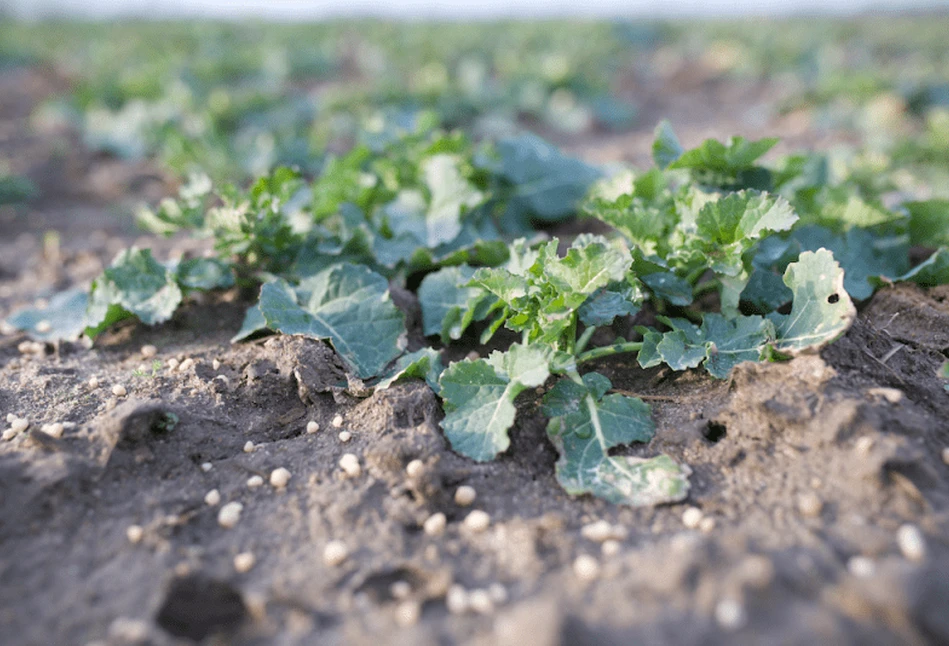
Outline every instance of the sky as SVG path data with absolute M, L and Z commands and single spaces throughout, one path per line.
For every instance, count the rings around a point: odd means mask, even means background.
M 760 15 L 779 16 L 802 14 L 852 14 L 868 12 L 949 8 L 949 0 L 618 0 L 520 0 L 409 0 L 387 3 L 376 0 L 150 0 L 146 2 L 139 0 L 0 0 L 0 10 L 19 18 L 36 19 L 47 17 L 78 17 L 90 19 L 110 19 L 120 17 L 172 18 L 196 17 L 217 18 L 262 18 L 276 20 L 322 19 L 330 17 L 369 16 L 404 18 L 486 19 L 501 17 L 663 17 Z

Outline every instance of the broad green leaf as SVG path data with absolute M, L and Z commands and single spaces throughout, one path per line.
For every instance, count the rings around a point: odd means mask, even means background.
M 639 279 L 660 299 L 677 306 L 689 306 L 693 301 L 693 290 L 691 285 L 671 272 L 657 272 L 643 276 Z
M 655 130 L 654 141 L 652 147 L 652 156 L 655 163 L 658 168 L 664 170 L 679 159 L 684 151 L 669 122 L 663 119 L 657 126 Z
M 5 322 L 17 329 L 28 332 L 33 338 L 46 341 L 69 340 L 78 338 L 85 329 L 85 316 L 89 298 L 85 289 L 71 289 L 55 294 L 44 308 L 26 308 L 13 313 Z
M 784 282 L 794 294 L 791 313 L 787 315 L 772 314 L 769 318 L 775 323 L 777 339 L 774 346 L 777 351 L 787 354 L 794 354 L 806 350 L 816 350 L 834 341 L 847 331 L 855 319 L 856 310 L 844 286 L 844 273 L 829 250 L 821 249 L 815 252 L 803 252 L 797 262 L 789 264 L 784 276 Z
M 232 287 L 235 283 L 233 272 L 227 264 L 215 258 L 194 258 L 181 261 L 174 269 L 175 279 L 182 288 L 188 290 L 203 290 L 222 289 Z
M 734 174 L 741 171 L 753 168 L 755 162 L 777 144 L 778 138 L 767 138 L 756 141 L 750 141 L 738 136 L 731 138 L 724 144 L 714 139 L 707 139 L 699 146 L 683 153 L 668 167 L 675 169 L 707 170 L 719 173 Z
M 449 154 L 437 154 L 423 161 L 421 166 L 431 197 L 425 222 L 426 226 L 426 242 L 429 247 L 433 247 L 450 242 L 458 236 L 462 228 L 462 218 L 465 213 L 485 200 L 483 194 L 471 185 L 459 170 L 457 157 Z
M 891 280 L 894 282 L 904 281 L 913 282 L 926 288 L 949 283 L 949 249 L 943 248 L 936 250 L 930 257 L 906 273 Z
M 476 269 L 463 264 L 459 266 L 443 268 L 426 276 L 422 281 L 417 292 L 422 312 L 423 332 L 426 336 L 439 335 L 444 343 L 459 339 L 471 322 L 483 320 L 492 312 L 497 300 L 495 296 L 478 287 L 466 287 L 476 273 Z
M 375 390 L 384 390 L 400 379 L 407 378 L 415 378 L 424 379 L 435 392 L 439 392 L 438 380 L 443 370 L 439 352 L 431 348 L 423 348 L 418 351 L 406 354 L 400 357 L 378 382 L 373 385 Z
M 404 317 L 391 301 L 386 279 L 365 267 L 342 264 L 327 269 L 312 277 L 303 280 L 295 290 L 281 280 L 264 284 L 261 289 L 259 308 L 270 330 L 287 334 L 296 334 L 330 341 L 338 354 L 357 376 L 364 379 L 380 374 L 384 368 L 403 351 L 405 339 Z
M 706 347 L 707 341 L 704 331 L 686 319 L 664 319 L 665 322 L 673 328 L 670 332 L 665 333 L 656 348 L 663 361 L 669 365 L 673 370 L 680 371 L 696 367 L 706 358 Z
M 702 327 L 707 344 L 704 366 L 713 377 L 726 380 L 734 366 L 745 361 L 759 362 L 766 353 L 768 344 L 772 343 L 776 334 L 773 323 L 768 319 L 758 316 L 741 316 L 730 320 L 718 314 L 710 313 L 704 316 Z
M 625 248 L 610 244 L 604 237 L 585 234 L 577 237 L 563 258 L 556 257 L 556 241 L 541 248 L 540 258 L 544 279 L 553 285 L 574 308 L 583 303 L 589 295 L 611 282 L 623 280 L 632 262 L 629 252 Z
M 915 246 L 935 247 L 949 245 L 949 199 L 932 199 L 927 201 L 921 201 L 907 202 L 902 205 L 909 213 L 910 219 L 909 223 L 910 243 Z
M 556 466 L 557 478 L 563 488 L 571 495 L 591 494 L 613 503 L 634 506 L 648 506 L 681 500 L 688 494 L 690 469 L 664 456 L 647 459 L 623 456 L 609 456 L 609 450 L 620 445 L 636 442 L 647 442 L 655 435 L 648 405 L 638 399 L 616 394 L 604 395 L 611 386 L 608 379 L 595 373 L 583 376 L 583 385 L 566 379 L 557 383 L 544 398 L 543 412 L 551 418 L 547 426 L 548 436 L 561 455 Z
M 510 443 L 508 431 L 514 422 L 516 410 L 513 402 L 519 393 L 528 388 L 542 385 L 548 377 L 552 353 L 547 347 L 513 344 L 506 353 L 493 352 L 488 359 L 466 360 L 451 364 L 442 374 L 439 384 L 446 414 L 441 426 L 454 451 L 478 461 L 488 461 L 507 449 Z
M 266 319 L 260 310 L 259 302 L 251 306 L 246 313 L 240 329 L 236 335 L 230 339 L 232 343 L 245 340 L 257 334 L 268 330 Z M 291 289 L 285 282 L 281 282 L 276 285 L 285 287 L 289 292 L 290 299 L 296 298 Z
M 579 320 L 585 325 L 596 327 L 610 325 L 616 317 L 630 316 L 634 315 L 639 311 L 642 300 L 642 295 L 638 290 L 627 283 L 614 282 L 600 288 L 586 299 L 578 311 Z

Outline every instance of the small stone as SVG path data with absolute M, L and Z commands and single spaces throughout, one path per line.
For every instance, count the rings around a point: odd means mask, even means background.
M 423 524 L 423 530 L 426 535 L 433 537 L 441 535 L 444 531 L 447 525 L 447 518 L 444 513 L 438 512 L 428 517 Z
M 406 465 L 405 469 L 406 473 L 409 478 L 417 478 L 421 476 L 424 471 L 424 463 L 418 459 L 413 459 Z
M 469 592 L 468 597 L 469 607 L 476 613 L 484 615 L 492 614 L 494 611 L 494 603 L 488 591 L 483 589 L 476 589 Z
M 912 524 L 905 524 L 900 526 L 897 532 L 897 543 L 901 552 L 906 559 L 915 562 L 921 562 L 926 558 L 927 548 L 925 538 L 923 534 L 917 526 Z
M 239 521 L 244 506 L 239 502 L 233 501 L 222 506 L 219 511 L 217 520 L 220 525 L 225 528 L 233 528 Z
M 395 619 L 397 624 L 401 627 L 405 628 L 413 626 L 418 623 L 421 613 L 421 605 L 418 601 L 412 600 L 405 600 L 398 604 L 395 611 Z
M 209 462 L 205 462 L 200 465 L 201 470 L 206 473 L 211 471 L 213 468 L 213 464 Z
M 259 475 L 254 475 L 247 479 L 246 483 L 247 487 L 252 489 L 257 488 L 263 485 L 264 481 L 263 477 Z
M 157 355 L 158 351 L 157 347 L 149 344 L 141 347 L 140 352 L 143 357 L 148 359 L 153 358 Z
M 125 397 L 127 394 L 127 390 L 125 386 L 121 384 L 114 384 L 111 390 L 112 394 L 117 397 Z
M 621 543 L 614 539 L 609 539 L 602 542 L 601 549 L 602 554 L 607 557 L 612 557 L 619 553 L 621 549 Z
M 290 471 L 283 467 L 279 467 L 271 472 L 269 481 L 272 486 L 278 489 L 282 489 L 286 487 L 291 479 L 291 475 Z
M 607 520 L 600 520 L 583 526 L 580 532 L 582 537 L 593 542 L 602 543 L 613 537 L 613 527 Z
M 234 569 L 239 573 L 245 573 L 252 569 L 256 563 L 256 559 L 253 553 L 249 552 L 244 552 L 237 554 L 234 558 Z
M 331 423 L 334 428 L 341 428 L 343 425 L 343 419 L 342 415 L 338 414 L 332 419 Z
M 490 516 L 487 512 L 480 510 L 474 510 L 467 515 L 463 521 L 464 526 L 469 530 L 475 533 L 479 533 L 485 531 L 490 525 L 491 520 Z
M 469 608 L 469 600 L 468 593 L 461 585 L 455 584 L 449 587 L 446 596 L 446 607 L 451 614 L 459 615 L 467 612 Z
M 242 450 L 246 453 L 253 453 L 255 450 L 255 444 L 251 441 L 248 440 L 244 445 Z
M 339 540 L 332 540 L 324 547 L 323 556 L 323 561 L 327 566 L 334 567 L 341 565 L 349 556 L 349 550 L 345 543 Z
M 508 594 L 507 590 L 503 584 L 497 582 L 491 583 L 488 588 L 488 592 L 493 602 L 498 605 L 506 603 L 508 599 Z
M 704 517 L 699 524 L 699 530 L 703 533 L 709 534 L 715 529 L 716 525 L 716 520 L 712 517 Z
M 137 525 L 130 525 L 126 530 L 126 536 L 128 541 L 133 544 L 137 544 L 143 539 L 144 535 L 144 530 L 141 526 Z
M 62 423 L 57 422 L 50 424 L 46 424 L 41 427 L 41 431 L 52 437 L 56 438 L 60 438 L 63 436 L 65 428 Z
M 314 434 L 318 432 L 320 428 L 319 423 L 311 420 L 307 423 L 306 430 L 307 434 Z
M 716 622 L 725 630 L 737 630 L 744 626 L 747 620 L 746 612 L 742 604 L 736 600 L 732 599 L 722 599 L 716 605 L 714 613 Z
M 591 555 L 584 554 L 577 557 L 573 563 L 573 571 L 577 578 L 584 582 L 590 582 L 595 580 L 599 577 L 600 571 L 600 566 L 598 561 Z
M 188 371 L 194 367 L 195 363 L 192 358 L 185 358 L 179 365 L 176 372 L 184 373 Z
M 697 529 L 699 526 L 704 516 L 702 511 L 698 508 L 693 506 L 687 508 L 682 515 L 682 521 L 684 526 L 689 529 Z
M 212 489 L 205 494 L 204 500 L 205 504 L 212 507 L 217 506 L 221 500 L 221 496 L 218 489 Z
M 346 443 L 350 441 L 353 435 L 348 431 L 343 430 L 338 434 L 338 438 L 341 442 Z
M 412 589 L 411 584 L 404 580 L 397 580 L 390 585 L 389 590 L 392 597 L 397 600 L 402 600 L 406 599 L 411 595 Z
M 861 455 L 868 455 L 872 450 L 874 443 L 874 439 L 869 436 L 862 436 L 857 439 L 854 445 L 854 450 Z
M 339 460 L 339 465 L 348 477 L 353 478 L 359 477 L 362 473 L 362 469 L 357 456 L 351 453 L 346 453 L 341 456 Z
M 470 506 L 475 500 L 477 496 L 476 491 L 473 487 L 466 485 L 462 485 L 455 490 L 454 501 L 457 505 L 464 507 Z
M 16 433 L 21 433 L 25 431 L 29 428 L 30 424 L 29 420 L 25 418 L 16 418 L 11 424 L 10 429 Z
M 848 559 L 847 568 L 851 575 L 860 578 L 868 578 L 874 575 L 876 568 L 875 564 L 873 560 L 864 556 L 855 556 Z
M 823 503 L 819 496 L 812 492 L 806 492 L 798 497 L 797 503 L 798 509 L 803 516 L 814 518 L 819 517 L 823 509 Z
M 100 382 L 98 378 L 94 376 L 88 380 L 88 385 L 90 389 L 98 389 L 100 386 Z

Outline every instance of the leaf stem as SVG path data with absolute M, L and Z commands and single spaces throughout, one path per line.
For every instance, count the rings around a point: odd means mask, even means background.
M 576 344 L 574 352 L 575 354 L 579 354 L 583 352 L 590 340 L 592 336 L 596 329 L 594 325 L 586 328 Z
M 640 351 L 643 346 L 643 342 L 625 342 L 616 344 L 609 346 L 599 347 L 580 354 L 576 357 L 577 364 L 618 354 L 636 352 Z

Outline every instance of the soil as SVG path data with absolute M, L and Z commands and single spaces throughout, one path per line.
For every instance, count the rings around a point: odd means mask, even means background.
M 90 346 L 64 343 L 38 354 L 19 351 L 23 335 L 0 336 L 0 414 L 29 418 L 30 429 L 0 444 L 0 630 L 3 644 L 470 644 L 949 644 L 949 469 L 941 455 L 949 440 L 949 395 L 935 374 L 949 348 L 949 290 L 898 286 L 882 290 L 863 306 L 851 332 L 823 352 L 780 364 L 741 364 L 726 382 L 695 372 L 643 371 L 629 358 L 599 364 L 618 390 L 643 396 L 652 405 L 658 436 L 636 454 L 667 453 L 693 468 L 688 501 L 649 509 L 630 509 L 563 493 L 554 477 L 555 452 L 545 438 L 539 391 L 522 394 L 511 449 L 494 462 L 481 465 L 451 453 L 439 428 L 440 403 L 423 382 L 409 380 L 361 399 L 334 387 L 345 376 L 333 352 L 324 344 L 289 336 L 231 345 L 248 302 L 236 291 L 189 301 L 166 325 L 122 324 Z M 90 155 L 70 133 L 31 133 L 29 111 L 57 85 L 47 71 L 7 70 L 0 79 L 4 155 L 17 159 L 42 192 L 34 203 L 0 212 L 0 317 L 70 285 L 88 283 L 117 250 L 137 240 L 129 212 L 136 201 L 169 193 L 173 185 L 154 169 Z M 672 118 L 687 146 L 706 134 L 786 134 L 786 116 L 739 123 L 748 95 L 774 96 L 777 89 L 750 85 L 725 90 L 703 79 L 653 98 L 650 109 Z M 648 110 L 640 131 L 562 143 L 595 160 L 646 157 L 654 120 Z M 601 519 L 618 528 L 611 543 L 585 538 L 581 528 Z M 451 586 L 463 586 L 473 607 L 463 614 L 448 611 Z M 184 241 L 139 239 L 164 257 L 187 249 Z M 820 149 L 836 135 L 800 129 L 797 143 Z M 241 502 L 240 520 L 230 529 L 217 522 L 223 504 Z M 462 521 L 473 508 L 490 514 L 489 528 L 475 532 Z M 342 540 L 349 555 L 335 566 L 324 561 L 324 547 Z M 429 536 L 423 522 L 439 511 L 448 519 L 443 535 Z M 344 453 L 357 455 L 362 474 L 348 478 L 338 463 Z M 478 496 L 469 508 L 453 502 L 458 486 L 473 486 Z M 282 466 L 292 474 L 286 487 L 272 487 L 269 474 Z M 59 440 L 39 430 L 53 421 L 69 423 Z M 920 530 L 926 551 L 896 538 Z M 237 554 L 253 553 L 251 568 L 235 567 Z M 405 466 L 415 459 L 423 468 L 410 477 Z M 147 344 L 159 349 L 154 359 L 139 352 Z M 594 556 L 598 572 L 584 566 L 583 555 Z M 213 488 L 221 495 L 215 506 L 204 500 Z M 168 360 L 194 362 L 171 370 Z

